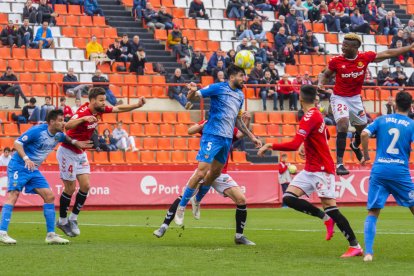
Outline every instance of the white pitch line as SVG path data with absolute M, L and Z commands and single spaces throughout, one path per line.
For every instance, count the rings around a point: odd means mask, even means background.
M 160 226 L 158 225 L 131 224 L 102 224 L 86 223 L 82 223 L 78 225 L 80 226 L 103 227 L 123 227 L 146 228 L 157 228 Z M 251 231 L 266 231 L 289 232 L 308 232 L 312 233 L 317 232 L 325 232 L 325 230 L 311 229 L 292 229 L 270 228 L 246 228 L 246 230 Z M 190 229 L 201 229 L 222 230 L 234 230 L 234 227 L 223 227 L 201 226 L 185 226 L 185 228 Z M 377 231 L 376 234 L 387 235 L 414 235 L 414 232 L 395 232 L 381 231 Z M 44 224 L 44 222 L 12 222 L 12 224 Z M 356 233 L 361 234 L 365 233 L 362 231 L 353 231 Z M 174 225 L 171 228 L 179 229 L 179 226 Z

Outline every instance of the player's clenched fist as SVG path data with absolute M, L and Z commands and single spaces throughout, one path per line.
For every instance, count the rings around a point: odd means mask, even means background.
M 85 116 L 84 118 L 83 116 L 83 121 L 86 122 L 91 123 L 96 122 L 98 121 L 96 117 L 94 116 Z
M 146 100 L 145 97 L 139 97 L 137 105 L 137 108 L 139 108 L 146 104 Z
M 187 83 L 187 87 L 190 91 L 194 91 L 194 92 L 198 90 L 197 84 L 193 82 L 192 82 L 188 84 Z

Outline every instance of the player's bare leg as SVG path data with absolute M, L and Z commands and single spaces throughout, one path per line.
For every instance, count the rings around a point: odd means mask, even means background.
M 344 253 L 341 257 L 345 258 L 347 257 L 362 256 L 363 251 L 348 221 L 345 216 L 341 213 L 336 205 L 336 200 L 331 198 L 320 198 L 323 207 L 326 214 L 331 218 L 332 218 L 345 237 L 349 243 L 349 248 L 346 253 Z
M 0 243 L 6 244 L 9 245 L 13 245 L 17 243 L 17 241 L 12 238 L 8 236 L 8 228 L 11 218 L 13 208 L 15 205 L 18 199 L 20 192 L 18 191 L 9 191 L 7 195 L 7 199 L 4 203 L 1 214 L 0 237 Z
M 68 180 L 63 180 L 62 178 L 62 180 L 64 184 L 64 189 L 61 195 L 60 200 L 60 205 L 59 212 L 60 214 L 58 222 L 56 223 L 56 227 L 60 229 L 68 236 L 73 237 L 75 236 L 72 230 L 68 221 L 67 215 L 69 208 L 71 200 L 71 198 L 74 193 L 76 189 L 76 180 L 72 181 Z
M 352 149 L 358 160 L 359 161 L 361 161 L 363 157 L 363 155 L 361 150 L 359 147 L 361 143 L 361 134 L 363 130 L 367 125 L 365 124 L 363 125 L 354 125 L 356 131 L 354 135 L 353 139 L 350 145 L 351 150 Z
M 90 176 L 91 175 L 87 174 L 76 175 L 79 185 L 79 189 L 76 195 L 76 198 L 75 203 L 72 209 L 72 213 L 70 214 L 69 219 L 68 221 L 71 228 L 73 234 L 76 236 L 80 235 L 80 230 L 78 226 L 77 219 L 78 216 L 85 203 L 90 187 Z
M 349 124 L 349 117 L 345 117 L 340 119 L 337 122 L 337 134 L 336 147 L 337 161 L 336 174 L 339 175 L 345 175 L 349 174 L 349 172 L 345 167 L 343 161 L 344 151 L 345 153 L 347 135 Z
M 376 226 L 377 220 L 380 214 L 381 209 L 375 208 L 368 210 L 368 215 L 365 221 L 364 228 L 365 250 L 364 262 L 369 262 L 373 260 L 373 249 L 374 241 L 376 233 Z M 413 207 L 409 208 L 414 215 Z
M 247 212 L 246 199 L 244 195 L 239 187 L 232 187 L 225 190 L 224 194 L 233 200 L 236 205 L 236 216 L 235 214 L 236 222 L 236 226 L 235 243 L 239 245 L 257 245 L 245 237 L 243 233 L 247 218 Z

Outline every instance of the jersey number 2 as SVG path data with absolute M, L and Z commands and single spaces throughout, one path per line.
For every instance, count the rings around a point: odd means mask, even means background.
M 68 168 L 68 173 L 69 171 L 72 175 L 73 171 L 73 167 L 71 164 Z
M 388 132 L 389 134 L 393 136 L 392 140 L 386 151 L 387 153 L 392 154 L 399 154 L 399 149 L 397 148 L 395 148 L 395 146 L 398 140 L 400 135 L 400 131 L 396 128 L 391 128 Z

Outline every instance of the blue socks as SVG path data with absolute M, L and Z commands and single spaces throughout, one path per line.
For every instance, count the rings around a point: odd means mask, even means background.
M 1 223 L 0 230 L 3 231 L 7 232 L 11 218 L 12 211 L 13 209 L 13 205 L 5 204 L 3 207 L 1 214 Z
M 365 223 L 364 231 L 365 245 L 365 253 L 368 254 L 373 254 L 373 248 L 374 240 L 376 233 L 376 227 L 377 217 L 369 215 L 370 216 L 367 216 Z
M 46 223 L 47 233 L 54 232 L 55 232 L 55 207 L 53 203 L 45 203 L 43 206 L 44 218 L 45 216 Z
M 189 188 L 188 185 L 185 189 L 185 190 L 179 205 L 181 207 L 186 207 L 189 201 L 193 195 L 196 189 Z
M 201 202 L 201 201 L 208 192 L 209 191 L 211 186 L 210 185 L 208 186 L 201 186 L 199 189 L 198 193 L 196 195 L 196 200 L 197 202 Z

